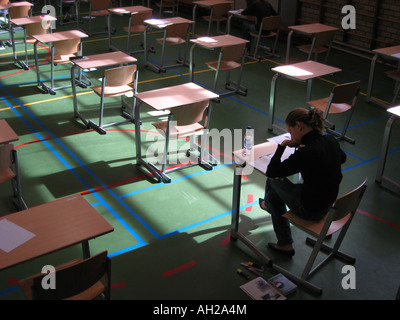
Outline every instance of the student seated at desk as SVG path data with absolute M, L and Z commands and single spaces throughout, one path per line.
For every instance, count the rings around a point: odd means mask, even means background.
M 253 16 L 256 18 L 256 22 L 247 20 L 244 21 L 242 27 L 244 35 L 243 34 L 243 38 L 250 41 L 247 46 L 248 53 L 251 47 L 251 36 L 250 33 L 258 33 L 262 20 L 265 17 L 273 16 L 277 15 L 276 11 L 273 8 L 269 2 L 265 0 L 246 0 L 247 4 L 247 8 L 242 11 L 240 15 L 249 16 Z
M 285 121 L 286 127 L 291 136 L 291 140 L 284 140 L 278 147 L 266 171 L 267 179 L 264 199 L 259 199 L 260 208 L 271 213 L 274 230 L 277 238 L 277 243 L 268 243 L 268 248 L 290 257 L 295 254 L 289 221 L 281 215 L 287 212 L 286 204 L 292 213 L 306 220 L 317 221 L 324 217 L 330 207 L 335 201 L 337 197 L 340 183 L 342 179 L 341 166 L 346 160 L 346 156 L 333 136 L 322 134 L 325 121 L 322 110 L 314 109 L 296 108 L 289 113 Z M 286 177 L 300 172 L 304 183 L 295 184 L 289 181 Z M 281 157 L 286 147 L 298 148 L 288 159 L 281 161 Z

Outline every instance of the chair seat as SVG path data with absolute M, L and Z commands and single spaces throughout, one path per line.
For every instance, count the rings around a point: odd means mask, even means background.
M 204 128 L 201 124 L 197 123 L 193 124 L 184 126 L 171 126 L 170 129 L 170 136 L 172 137 L 176 137 L 180 138 L 190 136 L 194 134 L 201 133 L 201 132 Z M 155 123 L 152 125 L 156 128 L 162 131 L 166 134 L 167 127 L 168 121 L 162 121 L 164 122 Z
M 214 17 L 211 19 L 213 22 L 220 22 L 229 20 L 226 18 L 228 17 L 220 16 L 216 16 L 218 17 Z M 203 19 L 207 21 L 209 21 L 210 20 L 210 16 L 202 16 Z
M 305 229 L 316 237 L 319 236 L 325 223 L 327 215 L 321 220 L 316 222 L 303 219 L 297 216 L 290 211 L 282 215 L 291 221 L 295 225 L 301 229 Z M 349 219 L 351 215 L 349 214 L 343 218 L 339 220 L 332 222 L 328 231 L 327 236 L 331 235 L 339 230 L 346 224 Z
M 145 26 L 143 25 L 134 25 L 136 26 L 132 26 L 130 30 L 131 34 L 132 32 L 139 33 L 144 32 L 145 28 Z M 129 27 L 125 26 L 122 28 L 127 32 L 129 31 Z
M 179 45 L 186 42 L 185 41 L 185 40 L 179 37 L 168 37 L 165 39 L 165 43 L 167 45 Z M 158 38 L 155 40 L 161 43 L 164 41 L 164 39 L 162 38 Z
M 347 111 L 351 109 L 350 105 L 346 103 L 332 103 L 330 109 L 329 108 L 329 113 L 335 114 L 340 113 Z M 310 105 L 315 108 L 322 109 L 320 110 L 325 111 L 328 104 L 329 97 L 328 99 L 328 97 L 320 99 L 306 102 Z
M 104 90 L 104 96 L 107 97 L 115 97 L 120 96 L 133 91 L 133 88 L 128 85 L 124 85 L 120 86 L 106 86 Z M 96 86 L 92 87 L 92 90 L 96 93 L 101 96 L 101 94 L 102 86 L 100 85 L 98 86 Z
M 15 177 L 15 173 L 9 168 L 6 168 L 0 172 L 0 184 L 10 180 L 14 178 Z
M 311 50 L 311 44 L 305 44 L 307 45 L 303 45 L 296 47 L 301 51 L 307 53 Z M 328 48 L 321 46 L 322 47 L 318 47 L 314 48 L 313 53 L 318 53 L 316 54 L 327 52 L 328 50 Z
M 73 54 L 66 54 L 68 55 L 64 55 L 54 56 L 53 64 L 54 62 L 54 64 L 58 64 L 69 63 L 70 61 L 70 57 L 75 57 L 75 55 Z
M 99 296 L 100 295 L 105 292 L 106 288 L 105 285 L 99 281 L 86 290 L 76 295 L 66 299 L 64 300 L 92 300 Z
M 400 70 L 391 70 L 393 71 L 389 71 L 385 72 L 388 77 L 393 79 L 397 81 L 399 81 L 400 79 Z
M 233 61 L 221 61 L 220 68 L 220 70 L 231 70 L 237 68 L 238 68 L 242 65 L 240 63 Z M 218 62 L 219 61 L 213 61 L 209 62 L 206 62 L 206 66 L 207 65 L 212 69 L 217 70 Z
M 278 34 L 274 32 L 270 32 L 269 34 L 263 34 L 262 32 L 261 37 L 262 38 L 267 38 L 274 37 Z M 250 33 L 250 35 L 257 38 L 258 37 L 258 33 Z

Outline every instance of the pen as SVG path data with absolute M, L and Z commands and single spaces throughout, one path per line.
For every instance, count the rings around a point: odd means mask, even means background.
M 237 273 L 246 279 L 249 279 L 249 276 L 246 274 L 239 268 L 238 270 L 237 268 Z

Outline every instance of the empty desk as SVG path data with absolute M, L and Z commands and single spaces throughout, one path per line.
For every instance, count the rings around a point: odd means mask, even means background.
M 38 86 L 41 86 L 46 93 L 56 94 L 56 90 L 64 88 L 69 87 L 69 86 L 54 87 L 54 45 L 52 45 L 56 42 L 67 40 L 82 39 L 80 38 L 88 37 L 88 35 L 78 30 L 68 30 L 70 31 L 65 31 L 50 33 L 49 34 L 35 35 L 32 37 L 37 40 L 34 45 L 35 63 L 37 75 L 37 82 Z M 51 45 L 51 63 L 51 85 L 50 87 L 45 84 L 41 81 L 41 77 L 39 67 L 38 55 L 37 50 L 37 46 L 39 42 L 42 43 Z M 82 44 L 80 41 L 80 46 L 79 55 L 82 55 Z M 86 85 L 80 81 L 80 85 Z M 91 85 L 88 82 L 87 85 Z
M 393 125 L 396 121 L 400 119 L 400 106 L 395 106 L 386 110 L 392 114 L 386 124 L 383 137 L 381 153 L 376 176 L 376 181 L 379 183 L 386 182 L 396 190 L 396 192 L 400 192 L 400 183 L 395 181 L 387 176 L 384 175 L 384 170 L 386 162 L 391 134 L 392 129 Z
M 108 33 L 109 45 L 109 49 L 112 50 L 123 51 L 128 54 L 141 52 L 142 50 L 131 51 L 130 48 L 131 33 L 132 21 L 133 20 L 132 15 L 137 14 L 141 12 L 148 11 L 152 11 L 152 9 L 147 7 L 141 6 L 130 6 L 126 7 L 111 8 L 107 10 L 111 13 L 108 16 L 109 21 L 108 23 L 109 29 Z M 112 28 L 112 15 L 127 17 L 129 18 L 128 29 L 128 36 L 126 50 L 117 47 L 112 44 L 111 30 Z
M 184 33 L 177 35 L 173 35 L 171 36 L 177 39 L 185 36 L 185 50 L 183 58 L 179 56 L 176 64 L 164 66 L 163 63 L 164 56 L 166 43 L 168 40 L 168 30 L 170 26 L 186 25 L 193 24 L 194 21 L 179 17 L 172 17 L 165 19 L 149 19 L 144 21 L 148 28 L 145 29 L 144 42 L 144 47 L 152 47 L 150 37 L 152 33 L 152 29 L 163 30 L 163 36 L 161 57 L 161 61 L 159 65 L 149 61 L 148 56 L 147 49 L 144 54 L 146 66 L 152 69 L 157 72 L 165 72 L 167 67 L 171 68 L 179 66 L 188 66 L 187 57 L 187 49 L 189 37 L 189 27 Z M 176 45 L 181 45 L 178 41 Z
M 99 123 L 97 124 L 90 120 L 88 120 L 79 112 L 78 107 L 75 79 L 76 68 L 85 69 L 104 67 L 109 67 L 133 63 L 137 61 L 137 59 L 131 56 L 120 51 L 115 51 L 117 52 L 112 52 L 85 56 L 78 59 L 72 60 L 73 65 L 71 69 L 71 83 L 73 95 L 74 113 L 74 117 L 80 119 L 84 123 L 86 127 L 90 127 L 94 129 L 100 133 L 105 133 L 103 128 L 107 126 L 128 122 L 132 122 L 134 120 L 129 116 L 126 120 L 117 122 L 109 123 L 105 125 L 102 124 L 102 120 L 103 110 L 100 110 Z M 104 85 L 105 79 L 103 76 L 102 83 Z
M 218 98 L 218 95 L 193 83 L 187 83 L 185 84 L 179 85 L 152 90 L 136 94 L 137 104 L 135 110 L 135 121 L 136 143 L 136 160 L 139 167 L 144 166 L 159 182 L 163 181 L 170 182 L 170 178 L 152 163 L 144 160 L 142 156 L 142 147 L 140 125 L 140 109 L 143 104 L 145 104 L 157 111 L 162 111 L 199 102 Z
M 276 83 L 279 77 L 282 76 L 295 80 L 305 82 L 307 83 L 307 88 L 306 101 L 312 100 L 311 96 L 312 94 L 312 83 L 313 79 L 323 76 L 335 73 L 341 71 L 341 69 L 313 61 L 304 61 L 306 62 L 295 63 L 295 64 L 279 66 L 271 69 L 276 73 L 273 77 L 271 82 L 270 97 L 269 111 L 268 130 L 272 131 L 274 127 L 281 130 L 282 128 L 273 125 L 274 119 L 275 107 L 276 101 Z
M 310 23 L 312 24 L 297 25 L 288 27 L 290 31 L 289 32 L 287 40 L 286 62 L 286 64 L 289 64 L 290 51 L 291 43 L 291 39 L 294 32 L 310 36 L 313 36 L 318 33 L 338 30 L 338 28 L 318 23 Z
M 372 97 L 373 84 L 374 80 L 374 75 L 376 62 L 379 56 L 381 56 L 387 59 L 397 60 L 398 68 L 400 68 L 400 45 L 399 45 L 378 49 L 373 50 L 374 56 L 372 59 L 370 69 L 368 85 L 366 98 L 366 102 L 372 102 L 382 107 L 387 108 L 389 107 L 389 105 L 378 99 Z
M 30 236 L 28 241 L 23 242 L 21 238 L 14 239 L 17 242 L 21 242 L 21 244 L 6 251 L 0 249 L 0 270 L 8 268 L 63 249 L 81 243 L 83 248 L 83 254 L 84 258 L 90 257 L 89 240 L 111 232 L 115 229 L 79 194 L 78 194 L 71 196 L 56 200 L 29 208 L 25 210 L 6 215 L 0 218 L 0 223 L 6 224 L 8 228 L 12 227 L 23 232 L 21 237 L 27 232 Z M 5 242 L 4 245 L 9 244 Z
M 51 22 L 57 20 L 56 18 L 49 15 L 38 15 L 38 16 L 10 19 L 10 32 L 12 45 L 13 49 L 13 53 L 14 63 L 27 71 L 29 67 L 27 48 L 27 36 L 31 36 L 34 34 L 27 35 L 27 28 L 33 28 L 37 29 L 41 31 L 48 29 L 51 27 Z M 24 29 L 24 34 L 25 56 L 25 63 L 18 60 L 16 52 L 16 46 L 14 34 L 14 26 L 21 27 Z M 37 27 L 39 28 L 33 27 L 36 25 L 41 25 Z

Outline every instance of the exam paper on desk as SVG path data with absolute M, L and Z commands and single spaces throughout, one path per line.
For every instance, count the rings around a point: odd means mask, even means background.
M 274 154 L 275 153 L 268 153 L 264 155 L 254 161 L 249 163 L 250 165 L 254 167 L 258 170 L 264 173 L 265 173 L 270 162 Z M 281 159 L 282 161 L 286 159 L 292 154 L 294 153 L 295 149 L 295 148 L 286 147 L 284 152 L 282 155 Z
M 36 235 L 27 230 L 4 218 L 4 219 L 0 220 L 0 249 L 8 253 L 9 252 L 26 242 Z

